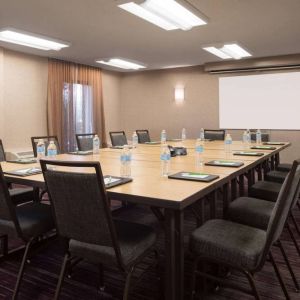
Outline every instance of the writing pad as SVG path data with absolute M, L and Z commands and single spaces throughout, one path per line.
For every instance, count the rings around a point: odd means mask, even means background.
M 233 153 L 233 155 L 242 156 L 262 156 L 265 154 L 261 152 L 245 151 L 239 151 L 241 152 L 237 152 Z
M 107 175 L 103 176 L 105 185 L 105 186 L 107 189 L 120 185 L 125 184 L 132 181 L 132 178 L 127 178 L 114 176 Z
M 264 150 L 276 150 L 277 148 L 276 147 L 268 146 L 252 146 L 251 149 Z
M 4 172 L 5 174 L 17 176 L 23 177 L 35 175 L 43 173 L 41 172 L 43 171 L 39 168 L 36 167 L 32 168 L 21 169 L 10 171 Z
M 205 165 L 212 166 L 229 167 L 239 167 L 244 165 L 244 163 L 239 161 L 220 160 L 215 160 L 207 162 L 206 161 Z
M 171 179 L 188 180 L 193 181 L 208 182 L 212 181 L 220 177 L 216 175 L 207 174 L 203 173 L 191 172 L 186 172 L 182 171 L 184 172 L 179 172 L 175 174 L 170 175 L 167 177 Z

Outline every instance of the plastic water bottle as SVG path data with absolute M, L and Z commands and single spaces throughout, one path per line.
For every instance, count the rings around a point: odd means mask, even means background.
M 257 129 L 256 134 L 256 143 L 257 145 L 261 145 L 262 141 L 262 135 L 260 129 Z
M 231 153 L 232 139 L 230 134 L 227 134 L 225 140 L 225 152 L 226 154 L 230 154 Z
M 187 129 L 183 128 L 181 133 L 181 137 L 182 141 L 185 141 L 186 139 L 186 130 Z
M 128 145 L 124 145 L 124 146 L 121 153 L 120 157 L 120 161 L 121 165 L 120 168 L 120 173 L 121 177 L 131 177 L 131 154 L 130 149 Z
M 100 150 L 99 151 L 100 145 L 100 140 L 98 136 L 99 135 L 95 135 L 93 139 L 93 154 L 99 154 Z
M 39 139 L 37 145 L 36 149 L 37 151 L 37 158 L 40 159 L 44 157 L 45 155 L 45 144 L 43 139 Z
M 162 144 L 166 143 L 167 137 L 166 130 L 162 130 L 161 135 L 161 142 Z
M 247 129 L 247 141 L 248 147 L 250 147 L 251 141 L 251 134 L 249 129 Z
M 162 176 L 168 176 L 170 167 L 170 161 L 171 157 L 169 148 L 165 143 L 161 148 L 161 153 L 160 157 L 161 163 L 161 172 Z
M 136 148 L 138 144 L 138 137 L 136 131 L 134 131 L 132 137 L 132 147 Z
M 203 166 L 204 161 L 203 157 L 204 149 L 204 141 L 200 138 L 196 140 L 195 151 L 195 161 L 196 169 L 197 169 Z
M 204 141 L 205 139 L 204 129 L 202 127 L 200 130 L 200 139 Z
M 243 143 L 243 147 L 246 149 L 249 145 L 248 144 L 248 137 L 246 129 L 243 133 L 242 139 Z
M 55 141 L 50 141 L 49 145 L 47 149 L 47 156 L 52 158 L 56 156 L 57 154 L 57 148 L 54 142 Z

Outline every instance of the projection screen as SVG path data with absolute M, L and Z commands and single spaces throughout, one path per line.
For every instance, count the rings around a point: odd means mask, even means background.
M 226 77 L 219 78 L 219 122 L 220 128 L 235 129 L 271 129 L 300 130 L 300 72 L 292 72 L 288 73 L 283 73 Z

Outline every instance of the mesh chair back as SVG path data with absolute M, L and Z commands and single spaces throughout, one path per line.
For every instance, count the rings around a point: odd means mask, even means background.
M 101 169 L 99 162 L 69 162 L 41 160 L 41 164 L 47 188 L 54 211 L 54 215 L 56 220 L 57 229 L 60 235 L 65 238 L 87 243 L 110 247 L 114 247 L 115 236 L 115 232 L 109 207 Z M 72 169 L 82 167 L 93 169 L 94 173 L 79 173 Z M 63 166 L 67 167 L 68 171 L 61 171 L 46 167 L 49 165 Z
M 204 137 L 205 139 L 218 140 L 224 140 L 225 138 L 225 130 L 215 130 L 205 129 L 204 132 Z
M 6 158 L 4 149 L 1 138 L 0 140 L 0 163 L 2 161 L 6 161 Z
M 265 133 L 261 133 L 261 136 L 262 142 L 268 142 L 269 140 L 269 134 Z M 251 132 L 251 141 L 256 141 L 256 132 L 252 133 L 254 132 Z
M 7 184 L 5 180 L 1 165 L 0 166 L 0 219 L 7 221 L 11 221 L 13 220 L 11 212 L 11 208 L 10 204 L 11 204 L 10 200 L 10 196 L 8 190 Z
M 138 138 L 138 143 L 142 143 L 141 144 L 148 142 L 151 142 L 150 135 L 149 136 L 149 131 L 147 130 L 136 130 L 136 131 Z
M 54 142 L 56 146 L 58 155 L 61 152 L 57 136 L 39 136 L 35 137 L 31 137 L 32 149 L 33 147 L 34 156 L 37 157 L 37 148 L 38 140 L 42 138 L 45 144 L 46 156 L 47 154 L 47 149 L 50 142 L 50 141 L 54 141 Z
M 79 151 L 88 151 L 93 149 L 93 139 L 96 134 L 97 133 L 87 133 L 85 134 L 76 134 L 76 139 Z
M 127 144 L 128 144 L 126 136 L 124 131 L 120 131 L 116 132 L 109 132 L 112 146 L 123 146 Z
M 300 160 L 295 160 L 291 170 L 287 176 L 282 186 L 273 210 L 270 219 L 267 230 L 266 237 L 266 243 L 264 251 L 262 257 L 266 257 L 268 253 L 270 248 L 279 238 L 281 234 L 289 214 L 289 212 L 294 202 L 295 197 L 298 197 L 299 193 L 300 169 Z

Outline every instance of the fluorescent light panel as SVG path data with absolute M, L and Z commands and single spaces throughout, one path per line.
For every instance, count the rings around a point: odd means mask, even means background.
M 126 3 L 118 6 L 119 7 L 160 27 L 166 30 L 174 30 L 176 29 L 189 30 L 193 27 L 207 24 L 207 22 L 200 18 L 196 15 L 180 4 L 173 0 L 147 0 L 139 5 L 133 2 Z
M 117 58 L 113 58 L 108 61 L 99 60 L 95 62 L 102 64 L 107 65 L 114 67 L 130 70 L 136 70 L 140 69 L 145 68 L 145 66 L 135 63 L 123 59 Z
M 232 58 L 235 59 L 239 59 L 252 56 L 251 54 L 237 44 L 227 44 L 220 48 L 219 48 L 211 46 L 212 47 L 204 47 L 203 49 L 223 59 L 228 59 Z
M 69 47 L 69 45 L 54 41 L 49 39 L 36 36 L 32 34 L 23 32 L 12 29 L 4 29 L 0 31 L 0 40 L 6 42 L 12 43 L 20 45 L 34 48 L 44 50 L 54 50 L 58 51 L 62 49 L 62 48 Z

